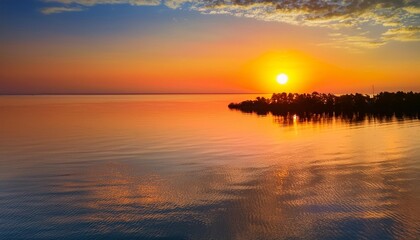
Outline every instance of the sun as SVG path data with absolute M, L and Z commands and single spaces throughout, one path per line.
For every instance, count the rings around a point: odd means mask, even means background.
M 277 82 L 282 85 L 286 84 L 288 81 L 288 76 L 286 74 L 282 73 L 278 75 L 277 76 Z

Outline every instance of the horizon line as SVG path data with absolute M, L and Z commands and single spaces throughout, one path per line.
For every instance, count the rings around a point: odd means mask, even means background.
M 156 92 L 158 93 L 0 93 L 0 96 L 26 96 L 47 95 L 97 95 L 213 95 L 234 94 L 273 94 L 271 93 L 252 92 L 246 93 L 224 92 L 220 93 L 214 92 L 216 93 L 202 93 L 198 92 L 194 93 L 187 93 L 183 92 L 175 93 L 162 93 Z
M 152 93 L 139 93 L 135 92 L 131 93 L 120 93 L 115 93 L 0 93 L 0 96 L 93 96 L 98 95 L 96 96 L 105 95 L 224 95 L 228 94 L 233 95 L 259 94 L 272 94 L 285 93 L 283 92 L 270 92 L 266 93 L 262 92 L 246 92 L 242 93 L 234 92 L 216 92 L 212 93 L 206 92 L 207 93 L 193 92 L 177 92 L 167 93 L 163 92 L 159 93 L 160 92 Z M 339 95 L 346 94 L 353 94 L 357 93 L 361 94 L 372 95 L 372 93 L 351 92 L 349 93 L 338 93 L 313 91 L 311 92 L 305 92 L 308 94 L 315 93 L 313 92 Z M 399 90 L 397 91 L 380 91 L 373 95 L 383 92 L 411 92 L 418 93 L 412 90 L 408 91 Z M 298 93 L 296 92 L 286 92 L 289 93 Z M 298 94 L 304 94 L 304 92 Z

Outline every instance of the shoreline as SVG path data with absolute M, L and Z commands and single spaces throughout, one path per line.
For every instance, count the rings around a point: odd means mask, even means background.
M 258 97 L 254 100 L 248 100 L 237 103 L 231 103 L 227 106 L 231 109 L 238 110 L 249 113 L 256 113 L 260 115 L 265 115 L 269 113 L 276 115 L 299 114 L 297 115 L 314 114 L 324 114 L 324 113 L 341 115 L 352 114 L 377 114 L 390 115 L 388 114 L 417 115 L 420 111 L 420 93 L 397 91 L 399 92 L 382 92 L 373 96 L 361 94 L 360 93 L 339 95 L 319 93 L 315 92 L 311 94 L 285 93 L 273 93 L 271 98 Z

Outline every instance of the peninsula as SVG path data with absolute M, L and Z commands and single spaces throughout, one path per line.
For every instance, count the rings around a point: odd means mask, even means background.
M 366 95 L 358 93 L 354 94 L 337 95 L 314 92 L 310 94 L 286 93 L 274 93 L 271 98 L 258 97 L 254 100 L 248 100 L 238 103 L 231 103 L 227 106 L 231 109 L 234 109 L 249 113 L 255 113 L 263 115 L 270 113 L 274 115 L 295 114 L 310 114 L 333 113 L 337 115 L 344 114 L 353 114 L 357 113 L 364 114 L 379 114 L 388 115 L 392 114 L 416 116 L 420 113 L 420 93 L 399 91 L 397 92 L 382 92 L 373 96 Z

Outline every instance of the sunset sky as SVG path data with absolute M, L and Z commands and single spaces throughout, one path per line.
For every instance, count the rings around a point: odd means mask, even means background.
M 0 94 L 83 93 L 235 93 L 310 92 L 316 91 L 338 93 L 360 92 L 371 93 L 373 84 L 376 91 L 420 91 L 420 2 L 416 0 L 294 0 L 86 0 L 1 0 L 0 8 Z M 289 78 L 288 84 L 281 85 L 276 82 L 276 75 L 285 73 Z

